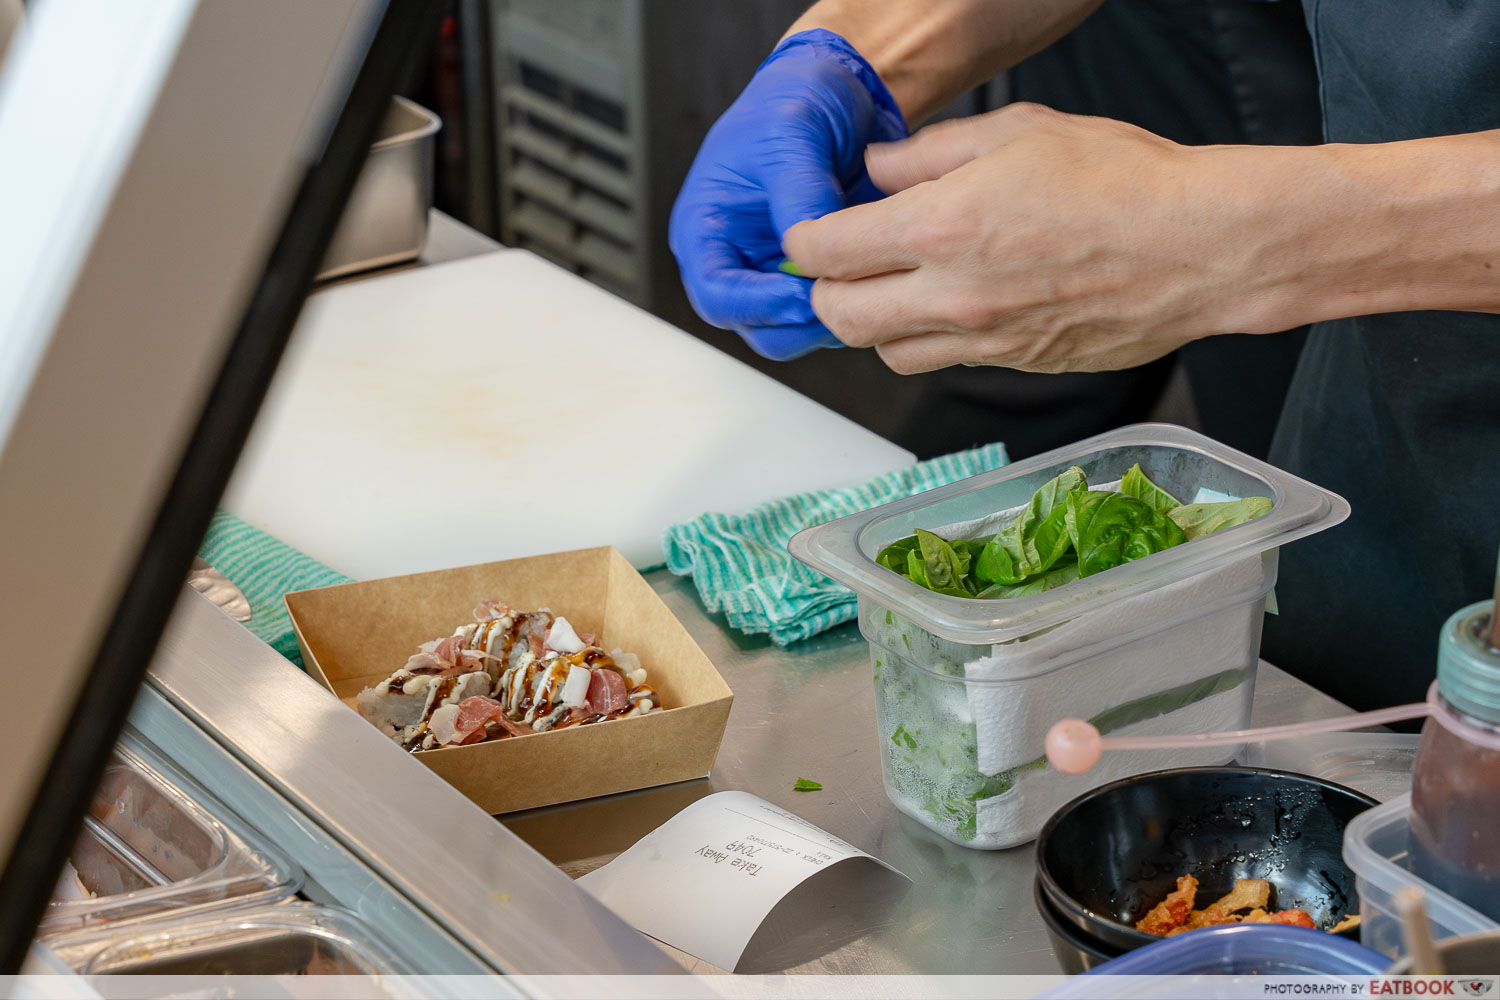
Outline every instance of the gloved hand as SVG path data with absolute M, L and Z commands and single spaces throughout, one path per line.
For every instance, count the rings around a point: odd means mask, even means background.
M 870 65 L 839 35 L 819 28 L 788 37 L 768 57 L 736 101 L 709 131 L 679 193 L 669 223 L 669 240 L 692 306 L 709 323 L 738 332 L 760 355 L 784 361 L 823 346 L 841 346 L 814 314 L 810 301 L 811 280 L 777 270 L 784 258 L 781 238 L 794 224 L 882 196 L 865 175 L 864 152 L 867 144 L 906 137 L 906 124 L 893 98 Z

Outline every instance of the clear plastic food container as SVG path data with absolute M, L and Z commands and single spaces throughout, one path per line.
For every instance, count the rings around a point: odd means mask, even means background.
M 296 894 L 303 878 L 298 868 L 183 777 L 146 744 L 128 738 L 122 741 L 105 771 L 63 875 L 39 927 L 39 936 L 93 934 L 115 925 L 171 912 L 273 901 Z
M 1248 727 L 1266 597 L 1275 582 L 1279 545 L 1336 524 L 1350 513 L 1343 498 L 1184 428 L 1149 424 L 1127 427 L 929 492 L 807 529 L 790 541 L 792 555 L 856 591 L 875 676 L 878 735 L 887 792 L 898 808 L 953 842 L 991 850 L 1029 842 L 1056 808 L 1090 788 L 1130 774 L 1176 766 L 1225 764 L 1236 748 L 1110 753 L 1088 774 L 1067 777 L 1046 766 L 1042 741 L 1049 727 L 1064 716 L 1090 719 L 1102 732 L 1125 735 L 1205 732 Z M 1111 487 L 1135 463 L 1160 487 L 1187 503 L 1254 496 L 1271 497 L 1273 508 L 1260 517 L 1042 593 L 1000 600 L 977 600 L 936 594 L 877 564 L 874 557 L 888 544 L 923 528 L 950 539 L 991 535 L 1045 483 L 1074 465 L 1082 468 L 1092 489 Z
M 1250 766 L 1292 771 L 1325 779 L 1356 789 L 1384 802 L 1410 791 L 1412 774 L 1419 737 L 1415 734 L 1355 732 L 1318 734 L 1246 745 L 1240 756 L 1240 762 Z
M 1058 1000 L 1097 997 L 1194 1000 L 1220 995 L 1224 977 L 1261 976 L 1295 976 L 1324 981 L 1308 983 L 1304 995 L 1339 994 L 1349 990 L 1345 977 L 1380 975 L 1389 963 L 1376 952 L 1327 932 L 1297 927 L 1244 924 L 1204 928 L 1147 945 L 1100 964 L 1038 996 L 1037 1000 Z M 1097 976 L 1113 977 L 1107 987 L 1100 984 Z
M 1349 823 L 1344 833 L 1343 858 L 1356 876 L 1361 908 L 1361 943 L 1393 958 L 1402 950 L 1401 922 L 1394 905 L 1394 896 L 1403 886 L 1416 885 L 1423 890 L 1430 929 L 1434 939 L 1484 932 L 1500 932 L 1499 924 L 1432 885 L 1410 870 L 1410 797 L 1408 793 L 1361 814 Z
M 81 970 L 86 974 L 121 974 L 195 976 L 361 975 L 365 976 L 414 975 L 414 970 L 396 950 L 355 915 L 336 908 L 301 902 L 230 910 L 182 921 L 154 921 L 139 928 L 133 936 L 115 941 L 97 952 Z

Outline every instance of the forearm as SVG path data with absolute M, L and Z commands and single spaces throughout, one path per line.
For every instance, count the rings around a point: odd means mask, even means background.
M 820 0 L 792 25 L 787 34 L 823 27 L 844 36 L 881 76 L 910 124 L 916 125 L 952 99 L 1043 48 L 1072 29 L 1099 5 L 1099 0 Z
M 1335 144 L 1309 148 L 1205 147 L 1200 155 L 1219 159 L 1218 173 L 1250 239 L 1231 255 L 1249 277 L 1249 288 L 1227 318 L 1229 329 L 1264 332 L 1337 317 L 1415 310 L 1500 311 L 1500 130 L 1369 145 Z

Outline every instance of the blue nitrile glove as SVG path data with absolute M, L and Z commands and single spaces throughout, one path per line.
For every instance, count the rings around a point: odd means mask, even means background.
M 864 150 L 869 143 L 903 138 L 908 134 L 901 112 L 877 74 L 843 37 L 819 28 L 793 35 L 776 47 L 735 102 L 709 131 L 679 193 L 669 223 L 669 240 L 692 306 L 709 323 L 738 332 L 760 355 L 783 361 L 838 342 L 815 316 L 810 301 L 811 280 L 777 270 L 784 258 L 780 239 L 795 223 L 880 197 L 864 170 Z

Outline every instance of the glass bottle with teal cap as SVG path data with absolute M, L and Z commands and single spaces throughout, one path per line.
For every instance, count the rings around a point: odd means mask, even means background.
M 1429 716 L 1423 728 L 1413 775 L 1412 806 L 1412 856 L 1417 875 L 1493 919 L 1500 921 L 1500 577 L 1498 573 L 1496 602 L 1480 602 L 1457 611 L 1446 622 L 1439 639 L 1436 683 L 1429 695 Z

